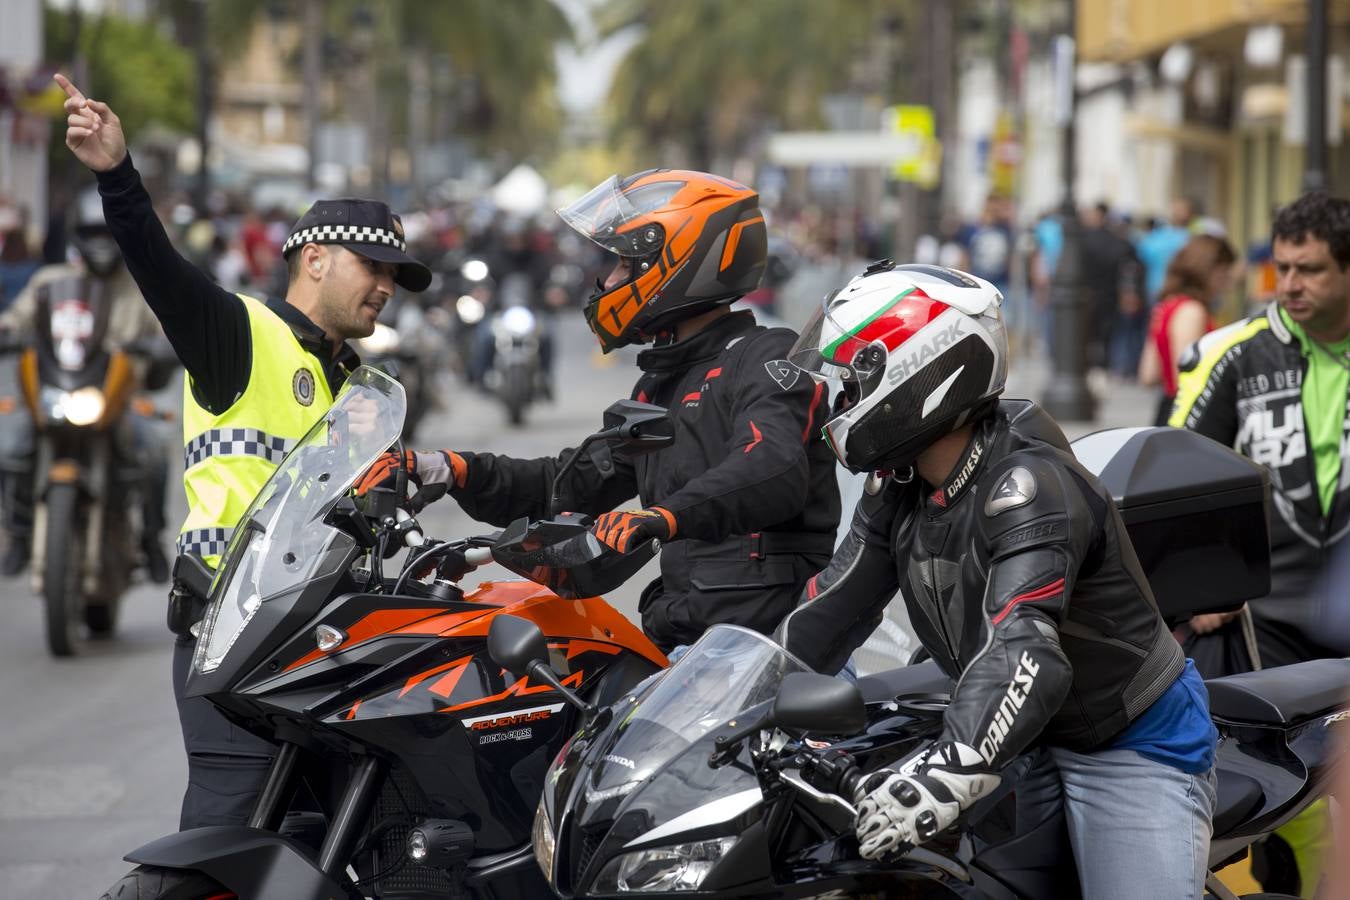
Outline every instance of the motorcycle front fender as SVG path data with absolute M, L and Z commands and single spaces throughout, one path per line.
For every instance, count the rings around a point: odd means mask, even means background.
M 347 900 L 351 896 L 343 887 L 319 870 L 298 843 L 272 832 L 241 826 L 207 826 L 188 830 L 160 838 L 127 854 L 123 859 L 136 864 L 197 871 L 210 877 L 239 896 L 261 900 Z

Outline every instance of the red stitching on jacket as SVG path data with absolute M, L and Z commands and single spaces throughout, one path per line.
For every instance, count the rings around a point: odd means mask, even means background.
M 753 421 L 752 419 L 749 423 L 753 436 L 753 441 L 745 447 L 745 453 L 749 453 L 756 445 L 762 441 L 762 435 L 760 431 Z
M 998 625 L 1010 612 L 1013 607 L 1019 603 L 1047 599 L 1061 593 L 1065 584 L 1065 579 L 1061 578 L 1056 581 L 1030 592 L 1014 597 L 992 620 L 992 625 Z

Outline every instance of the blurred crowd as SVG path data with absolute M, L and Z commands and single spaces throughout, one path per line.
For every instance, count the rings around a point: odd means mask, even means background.
M 1239 318 L 1270 300 L 1275 286 L 1268 241 L 1234 249 L 1220 220 L 1207 216 L 1195 201 L 1178 197 L 1165 214 L 1137 217 L 1101 202 L 1081 210 L 1082 285 L 1088 299 L 1087 357 L 1092 379 L 1138 379 L 1171 394 L 1166 362 L 1175 365 L 1176 355 L 1163 350 L 1155 360 L 1160 310 L 1170 310 L 1169 300 L 1183 296 L 1204 306 L 1206 329 Z M 1008 328 L 1024 353 L 1049 354 L 1052 343 L 1051 286 L 1064 242 L 1060 212 L 1052 209 L 1020 225 L 1012 200 L 991 195 L 976 219 L 945 215 L 933 233 L 921 235 L 909 254 L 896 246 L 894 228 L 851 208 L 833 209 L 805 202 L 767 210 L 771 224 L 769 264 L 762 286 L 745 301 L 791 325 L 799 324 L 824 294 L 860 271 L 865 262 L 884 257 L 960 268 L 991 281 L 1005 293 Z M 402 212 L 409 250 L 432 268 L 438 278 L 422 303 L 452 311 L 458 298 L 473 290 L 460 273 L 466 260 L 482 260 L 495 281 L 516 272 L 529 279 L 531 304 L 546 312 L 581 303 L 587 293 L 585 282 L 597 269 L 593 246 L 577 238 L 549 209 L 528 216 L 503 212 L 486 200 L 430 203 Z M 261 296 L 284 294 L 286 276 L 280 247 L 298 212 L 277 206 L 261 209 L 222 194 L 215 195 L 206 215 L 197 213 L 184 194 L 168 194 L 158 211 L 184 253 L 228 289 Z M 39 265 L 66 260 L 65 211 L 56 207 L 45 228 L 35 228 L 25 210 L 0 198 L 0 311 L 7 307 Z M 1173 346 L 1184 347 L 1204 333 L 1180 325 Z

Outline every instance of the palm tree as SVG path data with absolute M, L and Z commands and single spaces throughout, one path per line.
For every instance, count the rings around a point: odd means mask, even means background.
M 868 56 L 876 36 L 898 8 L 908 8 L 908 0 L 849 0 L 842 2 L 783 0 L 753 3 L 716 0 L 609 0 L 598 15 L 602 35 L 611 35 L 629 29 L 641 29 L 641 35 L 618 67 L 608 100 L 615 136 L 658 150 L 673 143 L 684 152 L 690 165 L 705 168 L 728 161 L 727 157 L 772 124 L 785 128 L 819 127 L 822 100 L 829 91 L 862 86 L 883 92 L 891 85 L 893 65 L 879 75 L 869 71 Z

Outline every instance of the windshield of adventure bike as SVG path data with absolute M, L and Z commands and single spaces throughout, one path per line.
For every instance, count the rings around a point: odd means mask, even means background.
M 616 796 L 657 772 L 657 777 L 641 791 L 641 801 L 665 820 L 708 799 L 692 790 L 682 764 L 658 771 L 719 726 L 757 704 L 774 699 L 785 674 L 812 670 L 765 636 L 739 626 L 717 625 L 707 631 L 667 672 L 618 727 L 615 740 L 606 746 L 604 758 L 596 766 L 587 792 L 593 796 L 607 794 Z M 695 778 L 713 779 L 717 771 L 708 767 L 706 754 L 701 747 L 691 765 Z
M 344 554 L 328 552 L 337 542 L 354 543 L 353 538 L 324 522 L 335 503 L 345 496 L 358 477 L 384 452 L 399 440 L 406 410 L 405 389 L 390 376 L 364 365 L 351 374 L 332 407 L 291 450 L 252 502 L 233 533 L 212 586 L 210 604 L 203 619 L 193 667 L 202 673 L 214 671 L 262 604 L 327 573 L 323 568 L 342 563 Z

